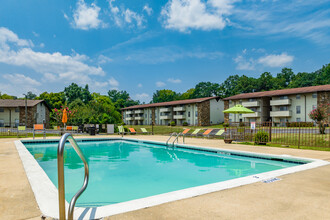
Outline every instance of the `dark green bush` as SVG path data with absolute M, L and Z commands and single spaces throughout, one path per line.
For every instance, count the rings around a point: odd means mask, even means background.
M 229 127 L 229 123 L 223 123 L 223 127 Z
M 171 121 L 170 125 L 173 126 L 177 125 L 176 124 L 175 121 Z
M 287 122 L 286 125 L 288 127 L 313 127 L 314 125 L 314 123 L 312 122 Z
M 188 126 L 188 123 L 187 122 L 183 122 L 182 126 L 183 125 L 184 126 Z
M 265 131 L 261 130 L 259 131 L 255 134 L 254 139 L 255 143 L 267 143 L 269 139 L 269 134 Z

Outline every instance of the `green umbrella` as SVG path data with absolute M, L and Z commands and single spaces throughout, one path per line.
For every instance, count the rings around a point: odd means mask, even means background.
M 253 113 L 255 112 L 239 104 L 238 104 L 233 107 L 223 111 L 225 113 L 241 114 L 244 114 Z

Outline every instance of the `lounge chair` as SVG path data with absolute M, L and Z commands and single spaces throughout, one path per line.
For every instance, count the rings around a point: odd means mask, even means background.
M 118 126 L 118 134 L 124 134 L 125 133 L 124 128 L 123 126 Z
M 142 133 L 145 134 L 150 134 L 152 132 L 148 132 L 145 128 L 141 128 Z
M 133 128 L 129 128 L 130 134 L 137 134 L 136 130 Z
M 186 136 L 187 134 L 191 129 L 185 129 L 181 134 L 182 136 Z
M 35 139 L 35 133 L 38 132 L 39 132 L 44 134 L 43 138 L 45 139 L 46 138 L 46 134 L 45 129 L 43 124 L 34 124 L 33 127 L 33 139 Z
M 53 126 L 53 132 L 55 133 L 59 133 L 57 134 L 61 135 L 61 130 L 60 126 Z
M 226 131 L 223 129 L 221 129 L 215 133 L 211 132 L 213 133 L 209 133 L 208 137 L 219 137 Z
M 197 136 L 199 131 L 202 129 L 197 129 L 191 133 L 190 136 Z
M 212 132 L 213 129 L 207 129 L 202 135 L 205 137 L 209 137 L 211 132 Z
M 19 133 L 21 132 L 26 134 L 26 138 L 27 137 L 26 126 L 18 126 L 17 131 L 17 137 L 19 137 Z

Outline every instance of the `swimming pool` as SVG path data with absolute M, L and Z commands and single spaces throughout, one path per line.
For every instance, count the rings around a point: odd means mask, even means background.
M 90 215 L 101 217 L 152 205 L 189 197 L 262 180 L 276 176 L 294 172 L 303 169 L 314 167 L 318 161 L 291 157 L 255 154 L 251 153 L 183 145 L 178 145 L 174 148 L 165 146 L 165 143 L 127 139 L 90 139 L 86 140 L 78 140 L 79 145 L 88 161 L 90 169 L 90 181 L 86 190 L 77 201 L 77 206 L 84 207 L 89 207 Z M 34 165 L 39 167 L 47 176 L 43 182 L 47 185 L 52 185 L 52 191 L 57 185 L 57 149 L 58 141 L 25 141 L 25 153 L 36 159 Z M 82 185 L 83 177 L 83 164 L 68 143 L 64 156 L 65 161 L 66 200 L 70 201 L 72 197 Z M 87 213 L 86 208 L 79 208 L 77 214 Z M 29 176 L 26 166 L 24 165 Z

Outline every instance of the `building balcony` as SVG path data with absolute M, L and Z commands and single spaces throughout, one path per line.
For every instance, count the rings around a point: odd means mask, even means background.
M 242 102 L 242 105 L 245 107 L 260 107 L 260 102 L 258 101 L 253 101 L 251 102 Z
M 281 99 L 279 100 L 271 100 L 270 103 L 271 106 L 287 105 L 291 105 L 291 99 Z
M 286 111 L 271 111 L 270 113 L 270 117 L 291 117 L 292 115 L 292 111 L 288 110 Z
M 247 118 L 254 118 L 262 116 L 261 115 L 261 113 L 259 112 L 253 112 L 255 113 L 246 114 L 242 114 L 242 117 Z
M 126 117 L 125 120 L 129 121 L 134 120 L 134 117 Z
M 173 118 L 176 119 L 185 119 L 185 115 L 174 115 Z
M 159 117 L 161 118 L 159 119 L 164 120 L 171 119 L 171 115 L 164 115 Z
M 134 114 L 134 112 L 132 111 L 126 111 L 126 114 Z
M 134 113 L 136 114 L 140 114 L 144 113 L 144 110 L 135 110 Z
M 138 116 L 133 118 L 136 120 L 144 120 L 144 117 L 142 116 Z
M 179 112 L 180 111 L 185 111 L 185 107 L 174 107 L 173 111 Z
M 163 112 L 171 112 L 171 108 L 160 108 L 160 110 L 158 111 Z

